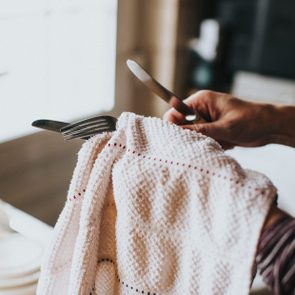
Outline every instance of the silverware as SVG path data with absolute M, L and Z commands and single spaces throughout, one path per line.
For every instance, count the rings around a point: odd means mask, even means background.
M 88 139 L 90 137 L 99 133 L 114 131 L 116 130 L 116 125 L 117 119 L 111 116 L 98 116 L 83 120 L 70 124 L 67 125 L 60 130 L 65 139 L 68 140 L 76 138 Z
M 39 119 L 41 120 L 37 120 L 32 123 L 32 126 L 47 130 L 58 132 L 60 132 L 60 129 L 70 124 L 68 123 L 62 122 L 50 120 L 44 119 Z
M 32 123 L 32 126 L 61 133 L 67 141 L 76 138 L 85 139 L 85 140 L 99 133 L 116 130 L 116 125 L 117 119 L 111 116 L 97 116 L 87 119 L 86 119 L 72 123 L 67 123 L 58 121 L 41 119 L 42 120 L 37 120 Z
M 178 97 L 173 93 L 167 89 L 156 80 L 143 69 L 138 63 L 130 59 L 126 62 L 128 67 L 135 76 L 146 86 L 173 107 L 179 112 L 183 114 L 186 120 L 190 122 L 200 120 L 201 118 L 197 111 L 193 109 L 188 106 Z

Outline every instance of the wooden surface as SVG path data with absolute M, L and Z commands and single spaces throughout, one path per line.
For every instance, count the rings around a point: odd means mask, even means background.
M 77 152 L 81 145 L 82 141 L 76 140 L 66 143 L 60 135 L 50 132 L 45 131 L 0 144 L 0 198 L 16 207 L 25 211 L 51 225 L 55 224 L 57 218 L 64 204 L 69 184 L 76 161 L 77 157 Z

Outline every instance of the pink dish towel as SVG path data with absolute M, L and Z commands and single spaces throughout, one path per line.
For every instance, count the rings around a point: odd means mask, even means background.
M 259 173 L 243 169 L 234 159 L 225 154 L 219 144 L 212 139 L 195 132 L 184 130 L 175 125 L 156 118 L 148 118 L 129 113 L 123 113 L 119 118 L 116 132 L 97 135 L 84 143 L 79 153 L 78 162 L 73 175 L 66 203 L 55 227 L 53 239 L 43 260 L 37 295 L 46 295 L 134 294 L 159 295 L 198 294 L 202 295 L 221 294 L 245 295 L 249 293 L 256 250 L 262 226 L 276 194 L 276 190 L 268 178 Z

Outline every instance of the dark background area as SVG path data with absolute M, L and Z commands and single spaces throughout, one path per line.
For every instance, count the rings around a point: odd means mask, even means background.
M 283 0 L 279 1 L 269 0 L 219 0 L 217 7 L 217 17 L 223 26 L 226 34 L 227 46 L 227 57 L 229 69 L 233 71 L 238 70 L 244 70 L 269 75 L 294 79 L 295 75 L 295 19 L 294 15 L 295 7 L 295 1 L 291 0 Z
M 210 1 L 203 1 L 193 10 L 190 13 L 195 15 L 195 23 L 192 17 L 188 19 L 188 13 L 183 9 L 184 16 L 180 23 L 184 22 L 183 26 L 190 27 L 191 36 L 198 38 L 200 25 L 203 20 L 208 19 L 213 19 L 217 20 L 221 28 L 220 39 L 218 50 L 218 59 L 212 64 L 206 65 L 213 76 L 213 80 L 206 85 L 201 84 L 194 80 L 193 73 L 198 66 L 199 68 L 203 61 L 194 53 L 190 53 L 186 65 L 188 75 L 182 78 L 185 84 L 184 88 L 188 91 L 195 88 L 199 89 L 206 88 L 223 91 L 229 91 L 232 84 L 233 77 L 237 71 L 246 71 L 279 78 L 295 79 L 295 1 L 291 0 L 283 0 L 279 1 L 271 0 L 212 0 Z M 184 23 L 190 19 L 190 23 Z

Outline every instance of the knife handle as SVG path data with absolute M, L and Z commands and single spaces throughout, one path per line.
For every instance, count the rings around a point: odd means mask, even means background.
M 170 101 L 170 105 L 174 108 L 179 112 L 184 115 L 187 122 L 196 123 L 203 123 L 207 122 L 199 115 L 199 113 L 192 108 L 187 105 L 180 99 L 178 97 L 172 96 L 171 100 Z

